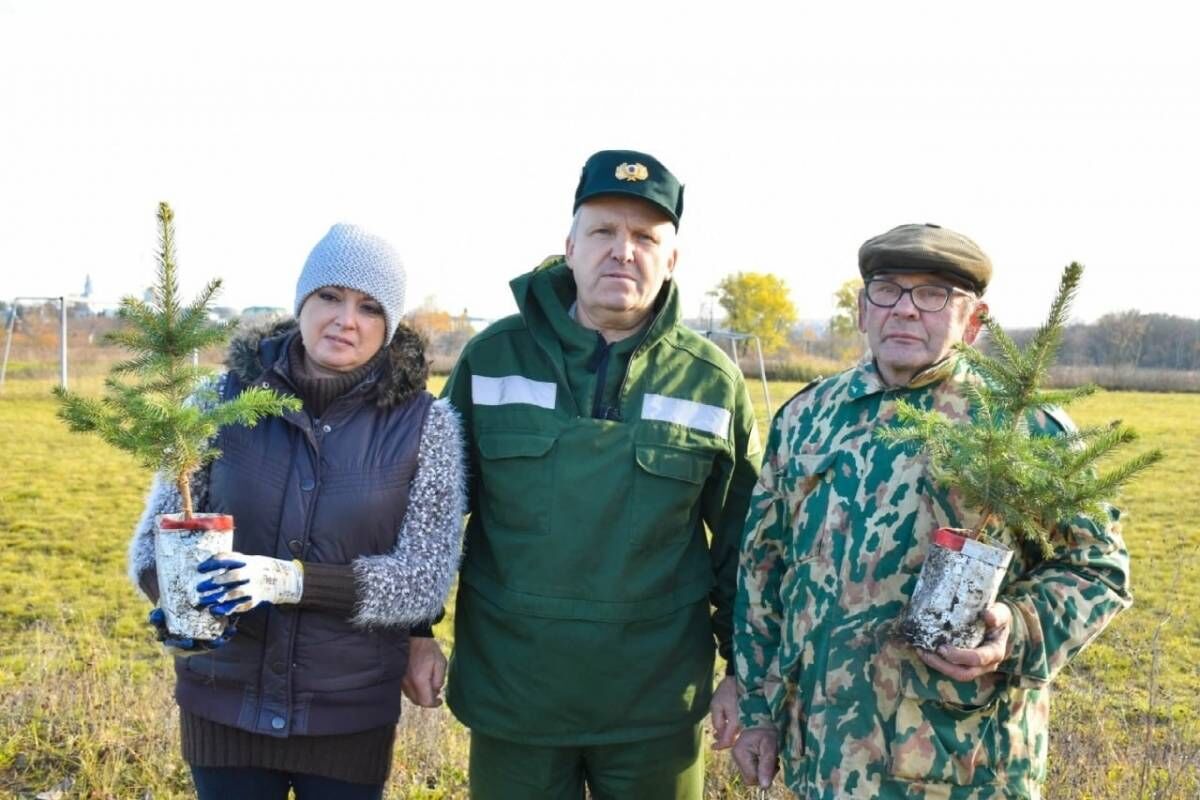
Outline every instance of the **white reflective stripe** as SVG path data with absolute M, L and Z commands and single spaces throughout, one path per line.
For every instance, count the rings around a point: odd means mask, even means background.
M 716 406 L 654 394 L 645 394 L 640 418 L 647 420 L 654 420 L 675 423 L 706 432 L 722 438 L 728 438 L 731 421 L 731 414 L 729 410 Z
M 517 375 L 490 377 L 472 375 L 473 404 L 477 405 L 494 406 L 512 404 L 526 404 L 554 410 L 556 406 L 556 383 L 536 381 Z

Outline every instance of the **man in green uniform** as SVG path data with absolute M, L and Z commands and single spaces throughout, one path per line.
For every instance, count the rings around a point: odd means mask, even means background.
M 761 451 L 747 391 L 739 369 L 712 343 L 683 326 L 674 276 L 683 188 L 664 166 L 646 153 L 603 150 L 587 160 L 578 185 L 564 258 L 552 260 L 510 282 L 520 312 L 490 326 L 467 345 L 443 393 L 463 415 L 472 477 L 466 551 L 460 579 L 447 699 L 455 715 L 471 729 L 470 781 L 472 798 L 583 798 L 585 783 L 596 798 L 701 798 L 703 774 L 699 723 L 711 709 L 718 746 L 730 747 L 736 734 L 736 699 L 731 660 L 731 619 L 738 545 Z M 713 690 L 714 644 L 731 674 Z
M 913 588 L 932 534 L 939 527 L 973 527 L 980 515 L 934 484 L 923 457 L 877 441 L 872 431 L 893 423 L 897 399 L 962 419 L 970 412 L 961 387 L 978 379 L 952 351 L 954 343 L 974 341 L 986 306 L 980 298 L 991 276 L 991 262 L 972 240 L 934 225 L 904 225 L 865 242 L 858 256 L 865 287 L 859 297 L 859 322 L 871 350 L 861 365 L 808 387 L 778 412 L 771 427 L 766 454 L 747 520 L 735 610 L 735 644 L 742 731 L 733 754 L 744 777 L 754 785 L 769 786 L 780 757 L 788 786 L 802 798 L 959 798 L 1038 797 L 1045 772 L 1050 683 L 1060 670 L 1129 603 L 1128 555 L 1113 519 L 1097 521 L 1080 516 L 1068 522 L 1049 559 L 1017 551 L 996 602 L 983 615 L 988 635 L 978 648 L 915 651 L 891 632 Z M 1072 425 L 1060 410 L 1045 410 L 1033 423 L 1049 436 Z

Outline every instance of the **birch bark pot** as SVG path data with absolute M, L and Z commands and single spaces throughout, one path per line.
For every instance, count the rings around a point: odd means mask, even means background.
M 945 643 L 959 648 L 975 648 L 982 642 L 986 626 L 980 618 L 983 611 L 995 602 L 1002 581 L 1012 556 L 1012 551 L 963 536 L 963 531 L 943 527 L 933 534 L 928 554 L 919 574 L 913 593 L 900 621 L 900 632 L 905 640 L 916 647 L 932 650 Z
M 196 567 L 212 555 L 233 550 L 234 521 L 232 516 L 223 514 L 195 514 L 191 520 L 184 520 L 182 514 L 167 514 L 156 517 L 155 553 L 160 594 L 159 603 L 165 614 L 168 629 L 175 637 L 214 641 L 223 631 L 226 622 L 197 607 L 200 598 L 194 587 L 202 578 Z

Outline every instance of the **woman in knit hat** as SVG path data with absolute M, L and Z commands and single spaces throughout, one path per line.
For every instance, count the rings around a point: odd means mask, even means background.
M 410 648 L 426 654 L 430 627 L 442 606 L 458 564 L 464 483 L 460 430 L 454 410 L 425 391 L 427 365 L 419 336 L 402 323 L 406 273 L 390 244 L 352 225 L 338 224 L 314 247 L 298 279 L 294 319 L 234 340 L 217 387 L 219 396 L 229 398 L 250 386 L 261 386 L 302 398 L 304 410 L 263 420 L 255 428 L 224 427 L 213 444 L 222 454 L 194 480 L 198 510 L 235 515 L 235 549 L 199 565 L 196 581 L 201 604 L 230 623 L 218 643 L 165 640 L 175 654 L 182 747 L 200 798 L 286 798 L 293 788 L 297 798 L 380 798 L 389 770 L 402 691 L 420 705 L 438 705 L 444 662 L 408 668 Z M 153 537 L 154 515 L 180 505 L 171 481 L 156 481 L 130 547 L 130 575 L 151 599 L 157 598 Z

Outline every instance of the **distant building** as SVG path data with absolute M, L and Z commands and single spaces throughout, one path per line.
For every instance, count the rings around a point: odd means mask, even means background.
M 75 297 L 68 297 L 69 307 L 69 314 L 74 317 L 84 317 L 97 315 L 103 311 L 102 307 L 98 306 L 95 300 L 93 283 L 90 274 L 86 274 L 83 292 Z

